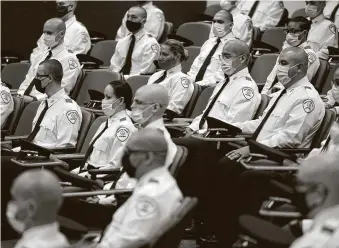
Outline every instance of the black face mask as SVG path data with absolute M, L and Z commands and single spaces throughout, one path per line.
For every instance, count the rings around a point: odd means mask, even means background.
M 57 6 L 56 10 L 57 12 L 57 17 L 62 17 L 71 11 L 68 11 L 68 7 L 70 6 Z
M 39 91 L 39 92 L 44 94 L 46 90 L 46 88 L 43 88 L 41 82 L 42 81 L 36 78 L 34 80 L 33 78 L 34 84 L 34 85 L 37 91 Z
M 135 178 L 136 170 L 136 169 L 130 162 L 129 158 L 129 154 L 125 153 L 122 158 L 122 165 L 124 169 L 128 175 L 130 177 Z
M 140 30 L 142 24 L 138 22 L 133 22 L 129 20 L 126 20 L 126 26 L 129 31 L 132 32 L 132 33 L 137 31 Z

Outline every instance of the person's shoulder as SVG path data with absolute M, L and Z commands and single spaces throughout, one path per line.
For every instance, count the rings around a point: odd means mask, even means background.
M 87 33 L 88 33 L 88 31 L 85 25 L 77 20 L 76 20 L 74 24 L 74 25 L 78 30 L 83 31 Z M 71 28 L 73 26 L 72 24 Z

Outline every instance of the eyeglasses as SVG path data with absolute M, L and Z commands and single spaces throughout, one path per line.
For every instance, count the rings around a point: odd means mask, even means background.
M 244 55 L 245 54 L 240 55 L 236 57 L 230 55 L 224 54 L 220 54 L 219 57 L 219 61 L 232 60 L 230 59 L 234 60 Z
M 50 76 L 48 75 L 44 75 L 36 74 L 35 78 L 39 80 L 43 80 L 47 78 L 48 77 Z
M 339 79 L 333 79 L 333 83 L 335 86 L 339 86 Z
M 287 29 L 284 29 L 284 33 L 287 34 L 292 34 L 297 35 L 295 34 L 300 34 L 306 30 L 301 30 L 289 29 L 285 28 Z

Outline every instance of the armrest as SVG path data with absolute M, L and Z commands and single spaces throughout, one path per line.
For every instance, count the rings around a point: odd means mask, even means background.
M 280 148 L 276 149 L 282 152 L 289 153 L 289 154 L 292 153 L 292 154 L 301 153 L 306 154 L 310 152 L 312 150 L 309 148 Z
M 288 160 L 284 160 L 281 166 L 266 166 L 250 165 L 248 159 L 241 159 L 240 162 L 242 166 L 249 170 L 270 171 L 290 171 L 294 172 L 299 170 L 299 168 L 296 163 L 292 162 Z M 267 157 L 267 156 L 259 154 L 250 154 L 253 158 L 253 156 L 257 156 L 259 158 L 266 159 Z
M 56 153 L 71 153 L 76 151 L 76 147 L 69 145 L 71 146 L 61 147 L 50 149 L 52 150 Z
M 88 173 L 92 175 L 108 174 L 109 175 L 117 175 L 119 174 L 121 170 L 119 169 L 92 169 L 88 170 Z
M 218 138 L 210 138 L 201 136 L 201 135 L 194 134 L 190 137 L 205 141 L 217 141 L 224 142 L 241 141 L 245 141 L 245 138 L 244 137 L 240 137 L 236 136 L 236 137 Z
M 85 158 L 85 154 L 83 153 L 75 153 L 71 154 L 58 154 L 54 155 L 59 159 L 61 160 L 76 159 L 83 159 Z
M 67 193 L 63 193 L 63 197 L 67 198 L 72 197 L 84 197 L 101 195 L 105 195 L 122 194 L 129 193 L 133 192 L 133 189 L 116 189 L 114 190 L 103 190 L 84 192 Z
M 7 136 L 5 137 L 5 141 L 10 141 L 22 139 L 26 139 L 28 136 L 29 135 L 24 135 L 22 136 Z
M 38 167 L 52 167 L 59 166 L 68 169 L 68 164 L 58 159 L 53 156 L 50 156 L 50 158 L 48 160 L 43 157 L 44 159 L 41 161 L 38 160 L 41 157 L 37 157 L 37 160 L 35 163 L 34 160 L 24 161 L 26 160 L 17 160 L 16 158 L 12 158 L 11 161 L 16 164 L 23 167 L 35 168 Z

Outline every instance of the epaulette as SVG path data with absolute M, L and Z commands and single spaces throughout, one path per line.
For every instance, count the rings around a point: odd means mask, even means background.
M 73 51 L 69 49 L 68 50 L 69 53 L 73 53 Z
M 313 89 L 309 86 L 304 86 L 306 90 L 307 89 Z
M 152 182 L 155 183 L 159 183 L 159 181 L 155 179 L 152 178 L 148 181 L 152 183 Z
M 249 81 L 251 81 L 253 80 L 249 77 L 245 76 L 245 79 Z
M 121 123 L 123 121 L 126 121 L 126 117 L 124 117 L 120 119 Z
M 68 103 L 73 103 L 72 99 L 67 98 L 67 99 L 64 100 Z

